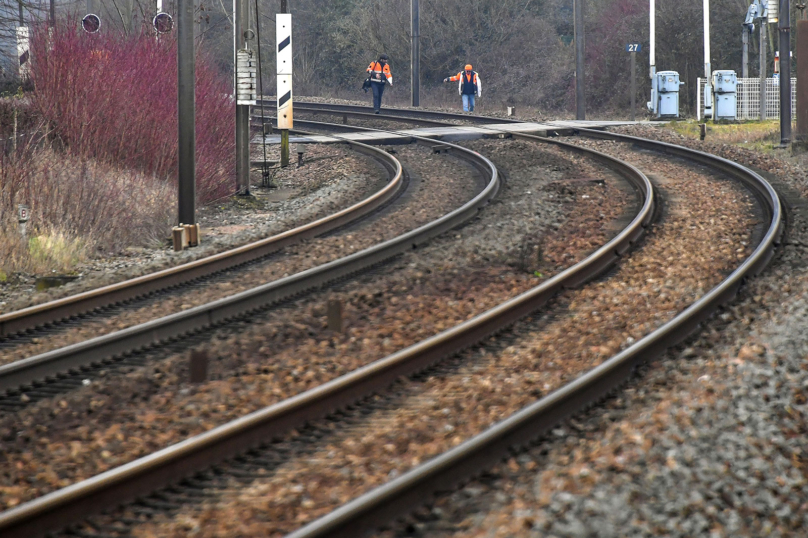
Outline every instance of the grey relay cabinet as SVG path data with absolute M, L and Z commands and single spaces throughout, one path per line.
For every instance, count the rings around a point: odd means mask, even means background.
M 717 70 L 712 72 L 712 86 L 714 94 L 714 111 L 713 118 L 716 120 L 726 119 L 731 120 L 735 120 L 737 116 L 737 75 L 735 71 L 731 70 Z
M 661 71 L 656 73 L 652 81 L 652 101 L 648 103 L 649 110 L 654 114 L 656 118 L 679 118 L 679 88 L 683 83 L 680 82 L 679 73 L 675 71 Z

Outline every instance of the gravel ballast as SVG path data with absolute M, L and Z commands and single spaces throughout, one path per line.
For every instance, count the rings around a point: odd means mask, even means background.
M 724 277 L 749 250 L 739 242 L 747 241 L 754 221 L 749 198 L 737 186 L 727 181 L 709 180 L 691 169 L 637 153 L 631 159 L 667 178 L 665 189 L 678 194 L 667 215 L 639 250 L 629 256 L 612 277 L 569 293 L 561 314 L 539 327 L 522 326 L 514 343 L 493 354 L 486 347 L 467 353 L 455 371 L 432 376 L 406 386 L 393 407 L 372 412 L 349 427 L 326 436 L 311 449 L 257 478 L 249 488 L 229 488 L 218 503 L 211 501 L 198 510 L 181 511 L 170 521 L 147 524 L 137 530 L 137 535 L 179 536 L 191 531 L 201 536 L 249 535 L 279 536 L 454 446 L 543 394 L 557 387 L 663 323 Z M 579 208 L 585 208 L 588 195 L 581 196 Z M 599 148 L 608 147 L 609 143 L 596 143 Z
M 805 253 L 806 235 L 805 202 L 795 195 L 805 193 L 805 170 L 783 160 L 734 147 L 687 140 L 660 129 L 639 126 L 621 129 L 638 136 L 661 139 L 717 154 L 770 174 L 792 202 L 789 237 L 770 269 L 747 285 L 733 304 L 717 315 L 697 337 L 643 369 L 635 380 L 593 410 L 560 426 L 533 448 L 507 460 L 457 492 L 439 499 L 433 506 L 395 526 L 381 536 L 479 537 L 532 536 L 575 537 L 805 536 L 808 495 L 805 443 L 808 375 L 805 360 L 808 350 L 804 327 L 808 313 Z

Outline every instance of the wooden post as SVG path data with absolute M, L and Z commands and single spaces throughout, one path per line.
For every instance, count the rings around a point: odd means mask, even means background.
M 284 128 L 281 132 L 281 166 L 286 168 L 289 164 L 290 155 L 289 140 L 289 130 Z
M 178 252 L 183 250 L 186 244 L 186 229 L 182 226 L 177 226 L 172 229 L 172 238 L 174 251 Z

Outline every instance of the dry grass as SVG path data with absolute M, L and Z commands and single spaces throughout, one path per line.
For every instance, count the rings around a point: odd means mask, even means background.
M 127 246 L 152 244 L 163 239 L 174 220 L 175 190 L 170 183 L 135 173 L 121 171 L 109 166 L 57 153 L 50 149 L 27 146 L 14 155 L 3 155 L 0 161 L 0 274 L 7 275 L 17 272 L 47 273 L 54 271 L 65 273 L 88 256 L 114 252 Z M 21 236 L 17 217 L 19 204 L 27 205 L 32 210 L 26 236 Z

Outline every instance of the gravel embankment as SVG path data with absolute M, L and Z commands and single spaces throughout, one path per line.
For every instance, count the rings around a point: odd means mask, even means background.
M 265 262 L 239 271 L 228 280 L 211 282 L 203 288 L 195 287 L 161 295 L 140 303 L 136 309 L 128 309 L 119 314 L 91 321 L 45 338 L 40 338 L 4 351 L 0 364 L 8 363 L 175 313 L 237 293 L 348 255 L 395 237 L 438 218 L 461 206 L 477 194 L 483 183 L 479 174 L 463 161 L 445 154 L 435 155 L 427 147 L 414 145 L 395 149 L 397 156 L 416 177 L 412 189 L 381 215 L 346 232 L 310 240 L 292 246 Z
M 780 186 L 791 189 L 790 237 L 769 269 L 742 289 L 740 296 L 691 341 L 643 369 L 638 377 L 603 404 L 556 429 L 537 446 L 502 464 L 456 493 L 441 498 L 434 506 L 381 536 L 479 537 L 534 536 L 576 537 L 805 536 L 808 489 L 804 436 L 808 428 L 808 372 L 805 361 L 808 345 L 804 327 L 808 312 L 808 277 L 806 271 L 805 168 L 796 163 L 734 147 L 687 140 L 660 129 L 639 126 L 624 130 L 632 134 L 673 142 L 717 154 L 771 174 Z
M 148 368 L 100 381 L 53 402 L 42 402 L 0 422 L 0 437 L 4 444 L 3 460 L 9 472 L 0 477 L 5 508 L 100 472 L 317 385 L 457 323 L 537 284 L 536 270 L 548 274 L 569 264 L 569 256 L 579 257 L 599 244 L 602 233 L 613 234 L 612 221 L 623 212 L 625 195 L 611 176 L 597 175 L 606 181 L 605 185 L 565 180 L 596 177 L 597 171 L 589 163 L 548 148 L 524 143 L 478 142 L 474 148 L 494 158 L 508 176 L 499 199 L 484 209 L 477 220 L 400 259 L 394 264 L 337 289 L 269 313 L 238 334 L 216 334 L 209 345 L 211 381 L 201 385 L 188 385 L 185 354 Z M 324 295 L 344 301 L 347 329 L 343 335 L 327 331 L 324 317 Z M 577 210 L 586 199 L 585 211 L 572 224 L 585 224 L 583 231 L 558 239 L 554 237 L 566 213 Z M 544 245 L 541 264 L 535 257 L 534 245 Z M 421 166 L 434 169 L 427 160 Z
M 658 176 L 661 190 L 669 195 L 665 216 L 638 251 L 630 255 L 612 276 L 566 294 L 553 309 L 560 312 L 536 323 L 519 323 L 514 343 L 506 346 L 486 345 L 463 354 L 455 369 L 405 383 L 391 405 L 375 410 L 318 441 L 309 441 L 307 448 L 254 481 L 250 487 L 225 490 L 220 501 L 180 511 L 169 520 L 160 518 L 137 529 L 136 536 L 180 536 L 192 530 L 199 536 L 280 536 L 459 443 L 590 368 L 669 319 L 731 271 L 749 250 L 746 246 L 754 222 L 753 201 L 735 184 L 707 176 L 701 171 L 643 153 L 632 153 L 629 160 Z M 585 218 L 591 215 L 585 194 L 580 196 L 578 209 Z M 615 144 L 597 142 L 598 149 L 612 148 Z M 576 236 L 586 228 L 577 225 Z

